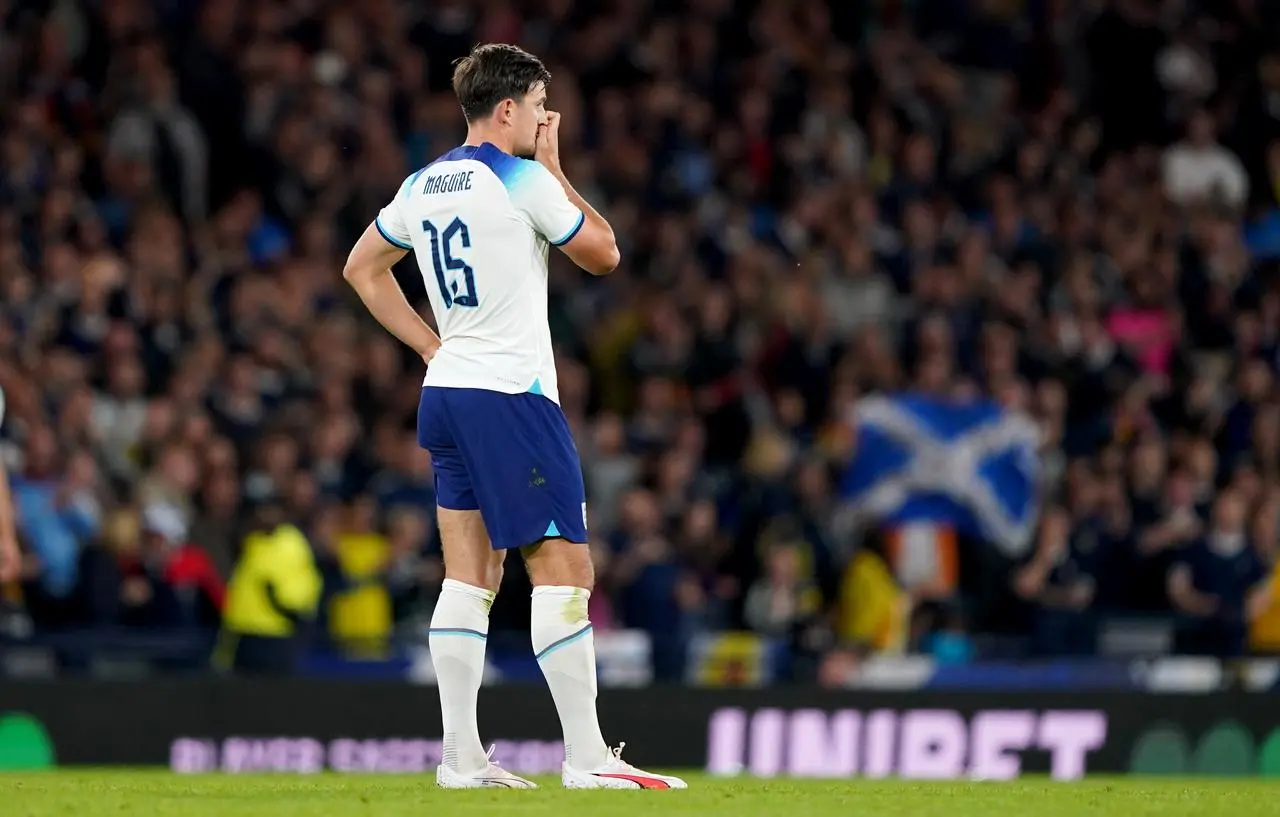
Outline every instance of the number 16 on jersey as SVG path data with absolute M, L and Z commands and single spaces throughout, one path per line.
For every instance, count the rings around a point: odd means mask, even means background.
M 461 219 L 455 217 L 442 232 L 430 220 L 422 221 L 422 227 L 430 240 L 432 264 L 446 310 L 455 305 L 463 307 L 478 307 L 478 298 L 475 288 L 473 267 L 454 255 L 455 239 L 462 249 L 471 248 L 471 242 L 468 227 Z

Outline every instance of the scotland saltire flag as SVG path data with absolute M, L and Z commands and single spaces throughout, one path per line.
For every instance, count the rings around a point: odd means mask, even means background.
M 1039 431 L 1033 422 L 990 401 L 955 402 L 923 395 L 873 396 L 859 402 L 856 412 L 857 450 L 840 487 L 847 509 L 858 517 L 893 523 L 928 521 L 951 523 L 958 531 L 984 539 L 1014 558 L 1024 553 L 1031 542 L 1037 520 L 1039 500 Z

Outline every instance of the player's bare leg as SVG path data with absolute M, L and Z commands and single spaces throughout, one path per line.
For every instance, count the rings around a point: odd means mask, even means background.
M 683 780 L 642 771 L 621 760 L 621 746 L 611 750 L 602 737 L 596 708 L 597 684 L 593 633 L 588 615 L 588 602 L 595 578 L 588 546 L 552 537 L 522 550 L 533 586 L 531 630 L 534 651 L 551 691 L 561 721 L 567 754 L 562 771 L 562 784 L 567 788 L 630 788 L 669 789 L 687 787 Z
M 481 742 L 477 722 L 477 698 L 482 679 L 490 608 L 502 579 L 505 551 L 493 551 L 480 512 L 439 508 L 438 515 L 446 577 L 431 622 L 429 637 L 430 650 L 439 689 L 444 730 L 442 763 L 437 772 L 437 785 L 446 788 L 536 788 L 535 784 L 506 771 L 492 763 Z

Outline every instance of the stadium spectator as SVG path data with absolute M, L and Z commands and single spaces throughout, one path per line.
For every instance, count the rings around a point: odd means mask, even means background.
M 149 506 L 142 510 L 143 558 L 149 571 L 154 572 L 174 596 L 173 626 L 210 630 L 217 627 L 225 604 L 226 586 L 211 557 L 198 545 L 189 541 L 185 518 L 179 511 L 167 506 Z
M 1243 166 L 1238 157 L 1215 141 L 1215 126 L 1211 114 L 1204 110 L 1197 110 L 1189 116 L 1186 139 L 1169 148 L 1164 155 L 1163 175 L 1168 196 L 1175 204 L 1186 205 L 1211 199 L 1216 199 L 1233 207 L 1241 207 L 1248 197 L 1248 179 Z
M 420 506 L 400 506 L 393 509 L 387 523 L 387 536 L 391 553 L 384 568 L 384 575 L 393 606 L 393 622 L 409 622 L 422 618 L 425 612 L 424 608 L 438 591 L 444 576 L 442 559 L 439 554 L 430 551 L 430 524 L 427 517 L 428 511 Z
M 24 471 L 13 479 L 12 488 L 20 535 L 29 543 L 37 565 L 38 575 L 25 586 L 27 602 L 37 619 L 64 624 L 74 617 L 73 597 L 77 588 L 81 548 L 99 532 L 100 511 L 95 491 L 97 473 L 93 459 L 87 453 L 77 452 L 63 466 L 53 431 L 46 426 L 32 429 L 25 452 Z
M 1212 525 L 1205 536 L 1180 553 L 1169 574 L 1169 596 L 1175 609 L 1191 619 L 1180 631 L 1180 651 L 1230 656 L 1242 654 L 1247 647 L 1248 624 L 1263 614 L 1270 605 L 1270 588 L 1260 556 L 1247 527 L 1247 506 L 1245 498 L 1232 489 L 1222 493 L 1214 504 Z
M 392 631 L 392 597 L 382 578 L 393 556 L 391 542 L 377 530 L 376 510 L 370 497 L 362 494 L 346 506 L 340 531 L 336 536 L 334 554 L 342 574 L 343 589 L 329 599 L 329 636 L 351 654 L 376 657 L 385 654 Z
M 900 652 L 907 646 L 910 636 L 910 599 L 897 584 L 884 558 L 882 541 L 877 537 L 853 555 L 844 571 L 840 587 L 840 598 L 835 633 L 840 643 L 854 646 L 861 650 L 879 652 Z
M 77 611 L 77 623 L 167 630 L 190 628 L 209 630 L 218 627 L 226 589 L 208 556 L 199 548 L 186 542 L 185 526 L 178 512 L 166 507 L 148 507 L 141 514 L 130 508 L 117 509 L 106 522 L 103 546 L 86 548 L 81 558 L 83 608 Z
M 1055 508 L 1047 511 L 1042 519 L 1039 538 L 1033 558 L 1015 576 L 1015 589 L 1019 595 L 1034 606 L 1034 650 L 1043 655 L 1063 654 L 1072 655 L 1090 654 L 1093 650 L 1094 623 L 1083 614 L 1093 602 L 1096 590 L 1091 551 L 1098 547 L 1097 532 L 1077 527 L 1073 537 L 1072 515 L 1063 509 Z
M 971 634 L 968 630 L 963 611 L 953 605 L 942 607 L 937 613 L 938 621 L 928 623 L 924 630 L 926 634 L 920 645 L 919 651 L 930 656 L 940 664 L 959 665 L 968 663 L 975 658 L 976 648 Z
M 820 595 L 817 589 L 805 579 L 802 567 L 800 547 L 794 541 L 780 540 L 770 544 L 765 559 L 765 575 L 749 588 L 745 599 L 744 614 L 747 625 L 756 632 L 768 637 L 788 639 L 804 620 L 817 613 L 820 605 Z
M 922 649 L 964 631 L 975 651 L 1086 651 L 1085 619 L 1139 613 L 1169 623 L 1199 592 L 1224 598 L 1206 625 L 1243 649 L 1248 587 L 1202 585 L 1224 560 L 1274 562 L 1274 511 L 1280 480 L 1280 307 L 1275 260 L 1280 254 L 1280 62 L 1273 4 L 777 2 L 425 4 L 386 0 L 366 4 L 81 2 L 0 4 L 0 383 L 7 400 L 0 455 L 10 471 L 24 563 L 23 601 L 37 632 L 120 623 L 119 553 L 147 547 L 130 532 L 148 512 L 182 520 L 160 535 L 195 545 L 230 584 L 226 626 L 252 633 L 238 596 L 264 556 L 240 551 L 251 507 L 278 501 L 325 577 L 316 626 L 384 643 L 433 603 L 438 555 L 430 512 L 434 481 L 413 432 L 421 363 L 362 319 L 339 279 L 340 258 L 404 176 L 455 145 L 461 123 L 446 85 L 451 62 L 483 37 L 505 36 L 549 57 L 568 173 L 615 225 L 625 264 L 610 278 L 586 279 L 557 261 L 548 283 L 564 405 L 583 460 L 599 581 L 592 618 L 648 632 L 664 677 L 683 677 L 685 651 L 699 631 L 744 628 L 758 619 L 751 589 L 768 583 L 774 533 L 785 524 L 820 606 L 795 644 L 828 680 L 865 663 L 852 649 Z M 1012 556 L 947 520 L 922 530 L 849 512 L 847 475 L 860 450 L 851 416 L 869 396 L 909 390 L 963 403 L 986 397 L 1032 416 L 1040 429 L 1039 487 L 1047 513 L 1035 551 Z M 1231 514 L 1264 537 L 1231 557 Z M 215 583 L 202 565 L 182 583 L 210 602 Z M 410 260 L 396 273 L 416 304 L 425 290 Z M 915 601 L 963 611 L 961 618 L 908 615 Z M 1214 498 L 1226 487 L 1241 507 L 1213 523 Z M 274 637 L 295 628 L 257 597 Z M 523 626 L 498 597 L 494 625 Z M 344 526 L 336 509 L 356 504 L 366 519 Z M 329 600 L 374 599 L 358 616 Z M 1018 618 L 1019 592 L 1040 612 Z M 260 530 L 250 551 L 272 552 Z
M 221 660 L 237 673 L 261 675 L 286 675 L 295 672 L 303 658 L 309 626 L 314 619 L 321 593 L 321 579 L 309 544 L 298 527 L 285 523 L 279 501 L 266 497 L 254 510 L 251 531 L 244 541 L 242 552 L 228 585 L 222 627 Z

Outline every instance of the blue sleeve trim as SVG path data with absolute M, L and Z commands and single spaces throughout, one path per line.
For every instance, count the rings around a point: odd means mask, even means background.
M 581 229 L 585 221 L 585 214 L 580 211 L 577 220 L 574 226 L 563 236 L 560 239 L 549 242 L 554 246 L 561 246 L 567 243 L 575 237 Z
M 407 197 L 413 185 L 417 180 L 425 171 L 428 167 L 424 166 L 414 173 L 404 184 L 401 193 Z
M 378 231 L 387 242 L 400 249 L 408 251 L 413 249 L 412 245 L 403 242 L 390 235 L 382 226 L 379 219 L 375 219 L 374 223 Z

